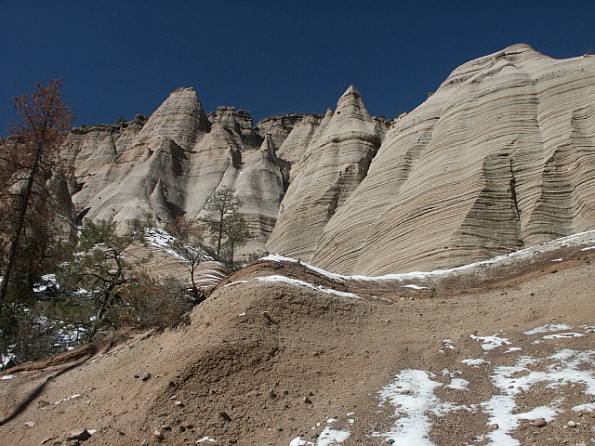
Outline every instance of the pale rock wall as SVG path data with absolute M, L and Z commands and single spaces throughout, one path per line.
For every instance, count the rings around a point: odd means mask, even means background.
M 268 250 L 309 261 L 324 228 L 337 209 L 343 205 L 366 174 L 371 161 L 380 145 L 380 138 L 357 90 L 352 85 L 338 101 L 337 109 L 323 131 L 317 138 L 314 144 L 308 146 L 301 167 L 291 182 L 281 206 L 277 223 L 267 243 Z
M 218 187 L 231 186 L 244 202 L 242 209 L 254 238 L 239 254 L 270 251 L 309 261 L 336 272 L 371 275 L 461 265 L 595 227 L 595 57 L 587 56 L 563 60 L 553 60 L 524 45 L 516 45 L 459 66 L 421 106 L 391 121 L 370 117 L 357 90 L 351 86 L 339 100 L 336 111 L 328 110 L 324 116 L 291 114 L 263 119 L 254 127 L 249 113 L 223 106 L 207 116 L 193 89 L 183 88 L 172 93 L 147 121 L 143 117 L 119 126 L 98 126 L 73 131 L 64 146 L 63 157 L 75 170 L 75 180 L 69 187 L 76 210 L 93 219 L 114 217 L 119 223 L 151 212 L 163 226 L 174 216 L 201 217 L 205 203 Z
M 549 239 L 595 228 L 595 131 L 593 110 L 595 105 L 595 57 L 588 56 L 564 60 L 553 60 L 524 45 L 515 45 L 497 53 L 470 62 L 458 68 L 423 105 L 396 121 L 371 165 L 367 177 L 325 227 L 312 261 L 321 266 L 344 273 L 377 274 L 454 266 L 508 252 Z
M 290 164 L 276 157 L 273 137 L 280 146 L 301 117 L 294 115 L 269 120 L 263 125 L 273 136 L 263 136 L 252 127 L 252 119 L 248 113 L 231 107 L 220 107 L 207 117 L 193 89 L 181 88 L 172 93 L 148 120 L 137 118 L 130 123 L 112 126 L 106 125 L 75 129 L 69 136 L 63 150 L 63 156 L 69 165 L 74 166 L 75 180 L 70 186 L 73 202 L 81 216 L 91 219 L 116 219 L 124 229 L 128 220 L 152 214 L 161 226 L 177 216 L 199 217 L 207 200 L 219 187 L 230 186 L 244 201 L 242 209 L 254 239 L 246 247 L 239 250 L 238 255 L 264 251 L 264 243 L 272 230 L 289 178 Z

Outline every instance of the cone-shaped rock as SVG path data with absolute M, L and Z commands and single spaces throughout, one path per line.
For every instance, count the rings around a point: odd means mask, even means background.
M 348 198 L 353 191 L 366 175 L 369 166 L 380 144 L 380 140 L 361 98 L 356 89 L 351 85 L 338 102 L 335 113 L 316 143 L 307 149 L 302 168 L 297 174 L 290 185 L 280 210 L 277 224 L 267 244 L 269 250 L 309 261 L 316 248 L 320 236 L 326 224 L 336 211 Z
M 247 222 L 253 238 L 247 243 L 246 252 L 262 254 L 264 250 L 263 240 L 268 239 L 276 222 L 279 207 L 284 196 L 284 176 L 283 169 L 288 170 L 290 164 L 277 158 L 274 148 L 274 144 L 270 136 L 266 136 L 260 149 L 247 151 L 242 154 L 242 165 L 235 182 L 232 186 L 241 199 L 243 204 L 240 210 Z
M 209 123 L 201 104 L 193 88 L 180 88 L 173 92 L 169 97 L 152 115 L 139 134 L 135 142 L 136 145 L 141 144 L 148 143 L 152 140 L 163 139 L 170 139 L 176 142 L 181 148 L 189 148 L 195 141 L 199 132 L 207 131 L 209 127 Z

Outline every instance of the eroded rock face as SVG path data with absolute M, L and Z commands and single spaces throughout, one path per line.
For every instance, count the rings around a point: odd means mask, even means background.
M 63 156 L 75 170 L 75 180 L 70 187 L 76 209 L 90 219 L 114 219 L 122 224 L 134 218 L 145 218 L 146 214 L 152 214 L 160 225 L 164 225 L 174 217 L 182 215 L 192 218 L 200 216 L 205 203 L 218 187 L 227 186 L 235 190 L 244 202 L 243 212 L 254 238 L 238 253 L 264 252 L 264 243 L 272 230 L 289 178 L 290 164 L 276 157 L 275 137 L 279 146 L 296 123 L 300 123 L 301 115 L 271 119 L 263 126 L 272 135 L 261 135 L 252 124 L 252 118 L 247 112 L 229 107 L 219 107 L 207 117 L 193 89 L 181 88 L 172 93 L 149 119 L 138 118 L 131 122 L 114 126 L 104 125 L 72 131 L 64 147 Z
M 325 226 L 337 210 L 346 202 L 353 191 L 367 174 L 368 168 L 380 144 L 380 138 L 357 90 L 352 85 L 338 101 L 337 108 L 322 132 L 308 147 L 297 173 L 293 178 L 281 207 L 276 225 L 267 244 L 268 250 L 309 261 Z
M 232 187 L 245 203 L 243 210 L 254 238 L 242 254 L 267 250 L 309 261 L 333 271 L 350 274 L 377 274 L 454 266 L 495 256 L 555 238 L 595 228 L 595 57 L 589 56 L 554 61 L 524 45 L 517 45 L 461 65 L 420 107 L 391 121 L 370 117 L 357 90 L 351 86 L 339 100 L 336 111 L 328 110 L 325 115 L 283 115 L 262 120 L 254 126 L 249 113 L 224 106 L 206 115 L 193 89 L 177 89 L 149 119 L 138 119 L 121 126 L 101 126 L 72 132 L 65 145 L 64 156 L 75 168 L 76 181 L 69 186 L 77 211 L 87 211 L 87 218 L 113 218 L 122 222 L 151 212 L 163 225 L 176 215 L 200 216 L 206 201 L 219 186 Z
M 555 238 L 595 227 L 595 57 L 588 56 L 564 60 L 553 60 L 524 45 L 515 45 L 497 53 L 470 62 L 456 69 L 424 104 L 396 121 L 371 165 L 367 176 L 325 227 L 312 261 L 331 270 L 347 273 L 375 274 L 452 266 L 487 258 Z

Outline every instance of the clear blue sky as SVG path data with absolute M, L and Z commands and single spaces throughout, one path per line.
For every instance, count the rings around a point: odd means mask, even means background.
M 351 83 L 358 88 L 371 114 L 391 117 L 417 107 L 457 66 L 469 60 L 496 51 L 514 43 L 526 42 L 543 53 L 556 58 L 575 57 L 595 50 L 595 1 L 493 1 L 485 0 L 463 1 L 331 1 L 229 1 L 219 0 L 121 1 L 0 0 L 0 135 L 5 135 L 9 120 L 13 119 L 12 96 L 32 92 L 35 81 L 45 84 L 55 78 L 63 80 L 63 96 L 75 107 L 76 125 L 116 121 L 120 116 L 130 119 L 137 113 L 151 114 L 174 89 L 192 85 L 208 112 L 218 105 L 231 105 L 250 110 L 256 120 L 274 114 L 297 112 L 324 113 Z

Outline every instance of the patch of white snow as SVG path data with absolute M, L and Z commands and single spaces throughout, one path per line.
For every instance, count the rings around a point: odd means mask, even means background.
M 545 333 L 561 331 L 568 330 L 572 328 L 572 327 L 565 324 L 549 324 L 537 327 L 533 329 L 524 332 L 525 335 L 531 335 Z
M 470 382 L 466 380 L 461 378 L 452 378 L 450 384 L 445 387 L 456 390 L 467 390 L 467 387 L 469 383 Z
M 428 287 L 416 285 L 417 284 L 407 284 L 409 285 L 404 285 L 401 287 L 406 288 L 417 290 L 420 290 L 429 289 Z
M 480 342 L 481 346 L 484 351 L 489 351 L 505 345 L 509 345 L 512 343 L 506 338 L 497 337 L 495 334 L 491 336 L 478 336 L 470 335 L 471 338 Z
M 350 432 L 332 429 L 326 427 L 321 433 L 318 439 L 317 438 L 316 446 L 331 446 L 337 444 L 342 443 L 350 436 Z
M 467 359 L 461 360 L 461 362 L 467 365 L 475 368 L 479 368 L 480 365 L 485 364 L 490 364 L 490 362 L 484 359 L 479 358 L 477 359 Z
M 344 297 L 356 299 L 362 299 L 361 297 L 353 293 L 343 292 L 327 288 L 320 286 L 315 286 L 307 282 L 302 281 L 297 279 L 293 279 L 285 276 L 277 275 L 270 275 L 272 276 L 259 277 L 255 280 L 266 282 L 276 282 L 285 283 L 290 285 L 309 288 L 323 293 L 335 295 L 340 297 Z
M 393 382 L 379 392 L 381 404 L 388 402 L 395 408 L 394 415 L 397 420 L 388 432 L 374 432 L 373 436 L 391 440 L 396 444 L 424 446 L 434 446 L 429 439 L 429 434 L 431 427 L 430 417 L 442 415 L 454 407 L 448 403 L 444 403 L 434 394 L 434 390 L 443 385 L 431 379 L 434 375 L 421 370 L 406 369 L 401 371 Z

